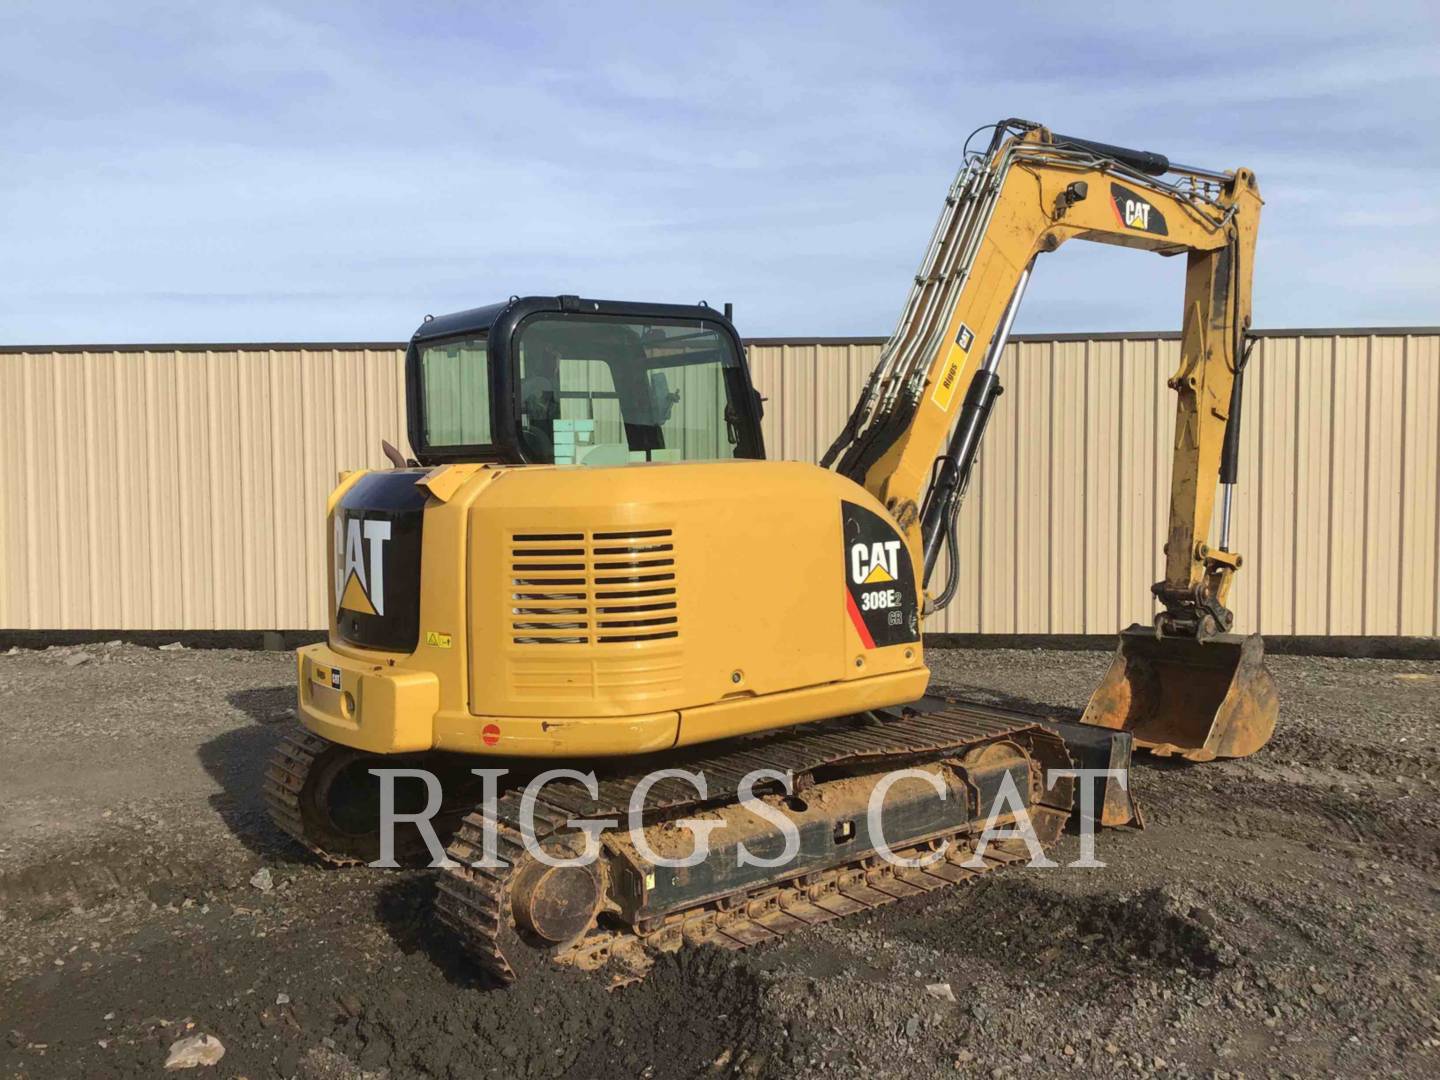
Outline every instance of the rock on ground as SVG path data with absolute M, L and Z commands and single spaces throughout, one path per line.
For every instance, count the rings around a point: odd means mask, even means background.
M 167 1070 L 179 1070 L 216 1065 L 224 1057 L 225 1049 L 219 1040 L 207 1034 L 198 1034 L 177 1040 L 171 1046 L 163 1068 Z

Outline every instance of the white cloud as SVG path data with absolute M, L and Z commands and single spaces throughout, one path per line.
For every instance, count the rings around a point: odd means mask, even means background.
M 969 129 L 1004 115 L 1030 116 L 1072 133 L 1146 146 L 1196 164 L 1255 167 L 1267 199 L 1256 279 L 1260 324 L 1432 322 L 1440 219 L 1419 175 L 1440 162 L 1440 136 L 1424 115 L 1440 90 L 1434 6 L 1391 3 L 1348 13 L 1290 4 L 1144 10 L 1144 35 L 1137 45 L 1134 5 L 1099 5 L 1079 24 L 1040 2 L 960 11 L 952 4 L 566 6 L 481 4 L 384 5 L 254 4 L 37 4 L 0 11 L 0 36 L 12 45 L 0 81 L 8 168 L 0 177 L 0 230 L 5 238 L 0 340 L 399 338 L 424 314 L 534 290 L 737 303 L 741 329 L 754 334 L 879 334 L 889 330 Z M 1024 329 L 1156 328 L 1178 322 L 1179 286 L 1171 263 L 1073 245 L 1042 268 L 1020 322 Z

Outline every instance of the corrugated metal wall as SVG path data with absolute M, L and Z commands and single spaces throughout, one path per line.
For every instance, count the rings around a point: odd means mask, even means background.
M 0 626 L 15 629 L 263 629 L 324 627 L 325 538 L 321 513 L 339 470 L 384 465 L 380 439 L 398 441 L 404 430 L 402 354 L 394 349 L 316 350 L 264 349 L 0 354 Z
M 402 352 L 394 347 L 276 347 L 0 352 L 0 627 L 11 629 L 287 629 L 323 627 L 324 540 L 319 511 L 339 469 L 383 465 L 382 437 L 404 447 Z M 1232 599 L 1241 627 L 1273 634 L 1440 635 L 1440 330 L 1300 332 L 1262 337 L 1247 392 L 1235 546 L 1247 556 Z M 1160 574 L 1174 405 L 1164 381 L 1177 361 L 1178 342 L 1169 337 L 1020 339 L 1001 365 L 1008 391 L 998 404 L 960 530 L 962 587 L 955 603 L 930 629 L 957 633 L 1106 634 L 1151 612 L 1148 587 Z M 766 439 L 772 456 L 814 461 L 840 426 L 879 352 L 878 342 L 752 343 L 756 384 L 767 398 Z

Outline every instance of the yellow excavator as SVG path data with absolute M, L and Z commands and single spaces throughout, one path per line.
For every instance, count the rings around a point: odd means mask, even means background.
M 731 320 L 712 308 L 532 296 L 425 320 L 409 343 L 406 366 L 410 462 L 388 447 L 394 469 L 347 473 L 329 499 L 331 619 L 327 641 L 298 651 L 299 728 L 284 737 L 266 767 L 264 797 L 278 826 L 330 862 L 374 862 L 383 851 L 378 769 L 428 770 L 444 795 L 398 772 L 392 807 L 431 818 L 450 844 L 437 893 L 438 915 L 477 963 L 506 983 L 537 962 L 639 975 L 657 953 L 700 942 L 739 948 L 840 916 L 964 881 L 1025 856 L 1015 841 L 977 845 L 983 826 L 1020 820 L 1004 790 L 1017 791 L 1037 842 L 1054 842 L 1078 803 L 1073 766 L 1115 769 L 1092 815 L 1113 824 L 1132 817 L 1123 783 L 1132 745 L 1197 761 L 1251 754 L 1269 739 L 1278 706 L 1259 637 L 1234 636 L 1226 594 L 1242 558 L 1229 545 L 1259 195 L 1253 173 L 1181 166 L 1158 154 L 1054 134 L 1040 125 L 1011 119 L 992 126 L 986 148 L 965 153 L 897 326 L 840 435 L 819 465 L 765 460 L 759 399 Z M 957 592 L 956 520 L 1000 386 L 1000 357 L 1036 259 L 1074 238 L 1187 257 L 1179 368 L 1168 381 L 1178 398 L 1165 569 L 1153 626 L 1131 626 L 1078 724 L 928 695 L 921 623 Z M 676 868 L 695 823 L 709 823 L 709 858 Z M 588 835 L 598 857 L 555 865 Z M 1224 490 L 1218 544 L 1208 543 L 1217 486 Z M 883 837 L 866 807 L 883 806 Z M 927 782 L 894 784 L 898 769 Z

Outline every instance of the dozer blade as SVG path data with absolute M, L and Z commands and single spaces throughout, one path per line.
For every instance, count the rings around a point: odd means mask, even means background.
M 1153 630 L 1138 623 L 1121 632 L 1118 649 L 1106 675 L 1091 697 L 1080 721 L 1094 726 L 1131 732 L 1137 745 L 1161 756 L 1177 755 L 1196 762 L 1248 756 L 1264 745 L 1273 733 L 1279 703 L 1273 680 L 1265 667 L 1261 635 L 1221 634 L 1202 642 L 1180 637 L 1157 638 Z

